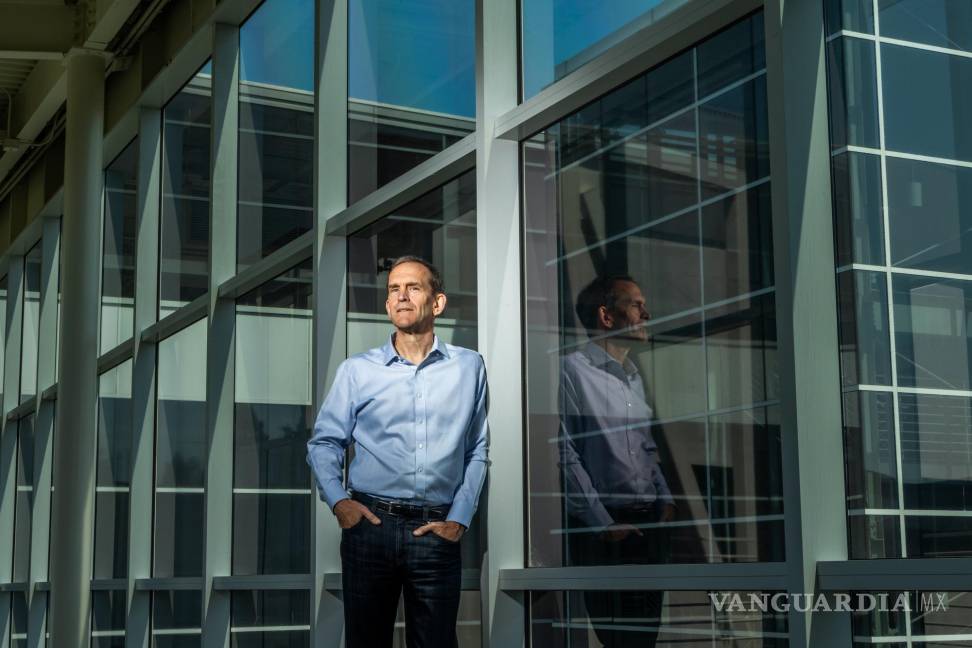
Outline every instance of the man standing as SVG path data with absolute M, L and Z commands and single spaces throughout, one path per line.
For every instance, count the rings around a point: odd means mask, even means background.
M 653 410 L 648 404 L 640 372 L 629 356 L 631 350 L 648 342 L 646 300 L 637 283 L 627 275 L 597 277 L 578 294 L 576 311 L 590 338 L 584 346 L 563 358 L 560 395 L 561 435 L 560 461 L 572 534 L 568 534 L 568 554 L 573 565 L 657 564 L 667 562 L 669 550 L 665 525 L 675 517 L 674 501 L 658 460 L 658 448 L 652 435 Z M 649 648 L 655 645 L 664 593 L 654 592 L 586 592 L 584 598 L 590 617 L 600 619 L 594 631 L 605 648 Z
M 346 648 L 382 648 L 391 646 L 398 601 L 403 593 L 408 648 L 455 648 L 461 577 L 460 540 L 475 512 L 487 469 L 487 388 L 484 362 L 478 353 L 442 342 L 434 333 L 434 319 L 443 313 L 447 301 L 438 269 L 419 257 L 408 256 L 396 259 L 389 271 L 385 309 L 395 329 L 385 345 L 354 356 L 340 364 L 332 387 L 320 411 L 308 447 L 308 462 L 314 472 L 322 499 L 330 506 L 342 529 L 341 549 Z M 345 451 L 351 442 L 355 442 L 346 490 L 342 482 Z

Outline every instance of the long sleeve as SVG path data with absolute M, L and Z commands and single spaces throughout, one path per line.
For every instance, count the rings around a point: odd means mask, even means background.
M 307 461 L 313 471 L 321 498 L 325 500 L 332 510 L 337 502 L 350 496 L 343 484 L 343 468 L 346 449 L 350 442 L 356 421 L 356 410 L 354 400 L 355 390 L 354 379 L 349 365 L 346 360 L 338 368 L 334 382 L 318 414 L 313 435 L 307 444 Z
M 575 442 L 576 427 L 582 417 L 573 386 L 566 372 L 562 372 L 560 400 L 560 464 L 564 474 L 564 494 L 568 511 L 585 522 L 590 527 L 606 527 L 615 522 L 605 508 L 577 449 Z
M 477 390 L 475 408 L 466 436 L 466 450 L 464 460 L 464 474 L 463 479 L 455 494 L 447 519 L 459 523 L 468 528 L 476 510 L 486 474 L 488 463 L 488 386 L 485 368 L 481 358 L 477 383 Z

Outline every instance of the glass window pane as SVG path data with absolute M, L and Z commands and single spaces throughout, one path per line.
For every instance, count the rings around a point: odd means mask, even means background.
M 131 475 L 132 431 L 133 414 L 131 396 L 132 372 L 133 362 L 130 360 L 99 376 L 97 464 L 95 519 L 94 578 L 125 578 L 127 574 L 129 503 L 129 491 Z
M 972 274 L 972 168 L 968 168 L 888 157 L 887 161 L 889 216 L 892 264 L 896 266 L 953 273 Z
M 843 394 L 844 447 L 846 470 L 846 493 L 848 510 L 860 514 L 866 509 L 894 509 L 898 507 L 897 453 L 895 445 L 893 395 L 889 392 L 854 391 Z
M 16 466 L 16 487 L 14 513 L 14 536 L 12 582 L 27 582 L 29 574 L 31 549 L 31 532 L 33 516 L 35 464 L 35 417 L 32 413 L 16 422 L 17 443 Z
M 175 591 L 158 591 L 152 593 L 152 648 L 201 648 L 201 638 L 202 597 L 200 591 L 179 590 Z
M 610 591 L 532 592 L 529 596 L 529 617 L 531 645 L 537 648 L 590 648 L 624 646 L 691 646 L 739 645 L 751 648 L 783 648 L 789 645 L 786 612 L 776 612 L 767 604 L 768 612 L 751 612 L 745 609 L 751 599 L 770 601 L 773 593 L 749 592 L 716 592 L 715 598 L 705 591 L 655 591 Z M 737 595 L 744 611 L 732 611 Z M 716 600 L 724 602 L 722 611 L 717 608 Z
M 348 3 L 349 175 L 349 202 L 353 203 L 473 131 L 475 127 L 474 0 L 415 0 L 405 3 L 394 0 L 352 0 Z
M 886 277 L 883 273 L 864 271 L 840 272 L 837 279 L 839 342 L 842 383 L 849 386 L 860 384 L 891 385 L 891 360 Z
M 658 70 L 681 70 L 691 95 L 701 94 L 700 83 L 713 97 L 686 110 L 662 95 L 662 105 L 676 110 L 668 118 L 634 106 L 654 103 L 650 90 L 641 96 L 637 80 L 577 112 L 524 143 L 526 336 L 530 566 L 690 562 L 773 561 L 783 559 L 781 451 L 777 408 L 778 386 L 765 75 L 740 82 L 763 56 L 761 17 L 751 17 L 646 74 L 671 80 Z M 703 51 L 706 63 L 698 78 L 682 61 L 691 61 Z M 657 121 L 643 124 L 648 113 Z
M 21 354 L 20 389 L 20 403 L 28 400 L 36 394 L 37 386 L 37 369 L 39 342 L 39 326 L 43 255 L 40 241 L 24 256 L 24 288 Z
M 911 646 L 917 648 L 936 648 L 959 647 L 968 645 L 967 637 L 972 633 L 972 609 L 970 592 L 916 590 L 918 591 L 855 591 L 850 593 L 853 602 L 861 601 L 852 614 L 852 627 L 855 640 L 854 647 L 868 645 Z M 864 611 L 869 607 L 877 608 L 871 611 Z
M 876 148 L 880 145 L 877 100 L 876 68 L 874 46 L 873 42 L 854 38 L 844 37 L 831 41 L 827 46 L 830 128 L 831 148 L 838 149 L 850 145 Z
M 11 648 L 27 648 L 28 616 L 28 609 L 27 596 L 26 592 L 12 592 L 10 595 L 10 630 Z
M 972 58 L 885 44 L 882 48 L 882 64 L 886 146 L 890 150 L 972 162 L 972 123 L 967 118 L 972 101 Z
M 957 50 L 972 51 L 972 4 L 965 0 L 878 0 L 881 35 L 883 36 Z
M 849 559 L 871 559 L 898 558 L 902 557 L 901 518 L 896 514 L 888 515 L 868 514 L 852 511 L 848 512 L 848 534 L 849 538 L 848 555 Z
M 137 199 L 136 194 L 137 177 L 138 143 L 135 139 L 105 170 L 104 223 L 101 310 L 101 354 L 133 336 L 134 316 L 134 295 Z
M 310 632 L 310 599 L 308 591 L 241 591 L 232 593 L 231 604 L 231 648 L 309 648 Z
M 524 99 L 529 99 L 548 86 L 572 72 L 639 30 L 656 22 L 671 12 L 671 4 L 658 0 L 637 0 L 602 2 L 590 0 L 523 0 L 520 4 L 522 80 L 522 94 Z
M 249 266 L 311 228 L 313 220 L 313 142 L 314 32 L 315 16 L 313 0 L 266 0 L 240 28 L 240 54 L 238 251 L 237 262 L 240 269 Z
M 898 381 L 900 386 L 958 390 L 969 390 L 972 383 L 972 339 L 968 330 L 968 324 L 972 319 L 972 284 L 966 281 L 907 275 L 895 275 L 893 282 L 894 317 Z
M 763 70 L 766 65 L 765 59 L 763 14 L 755 14 L 751 20 L 743 20 L 715 35 L 698 45 L 696 52 L 698 71 L 698 97 L 703 98 L 733 83 Z
M 448 302 L 445 312 L 436 319 L 436 334 L 449 343 L 475 350 L 477 342 L 477 329 L 475 173 L 469 172 L 404 206 L 374 224 L 348 237 L 348 355 L 385 344 L 392 329 L 385 311 L 387 269 L 394 260 L 406 254 L 421 256 L 436 265 L 442 275 Z
M 202 567 L 204 483 L 206 438 L 206 320 L 203 319 L 158 343 L 157 402 L 154 573 L 155 577 L 200 576 Z
M 899 413 L 901 432 L 902 469 L 905 506 L 911 509 L 934 510 L 972 511 L 972 444 L 972 400 L 964 396 L 943 396 L 923 394 L 899 394 Z M 966 546 L 966 553 L 972 554 L 972 546 Z
M 162 168 L 162 200 L 160 246 L 160 272 L 159 317 L 163 317 L 180 306 L 205 293 L 208 287 L 209 213 L 211 160 L 211 67 L 208 63 L 163 109 Z
M 312 387 L 312 264 L 309 260 L 238 299 L 236 307 L 236 399 L 234 450 L 234 495 L 233 574 L 304 573 L 309 572 L 311 512 L 313 500 L 305 446 L 314 422 Z
M 765 75 L 723 93 L 700 106 L 698 116 L 702 199 L 708 199 L 744 187 L 768 176 L 769 172 L 769 154 L 768 125 L 766 111 L 766 84 Z
M 124 648 L 125 644 L 126 612 L 127 591 L 123 590 L 116 591 L 93 591 L 91 595 L 92 616 L 91 621 L 91 648 Z
M 841 30 L 846 30 L 872 34 L 874 30 L 873 5 L 873 0 L 825 0 L 825 12 L 827 36 Z
M 837 266 L 841 267 L 854 263 L 884 265 L 884 238 L 881 175 L 881 161 L 880 156 L 847 151 L 832 158 L 833 202 Z M 896 160 L 888 159 L 889 167 Z M 889 192 L 893 185 L 889 180 Z

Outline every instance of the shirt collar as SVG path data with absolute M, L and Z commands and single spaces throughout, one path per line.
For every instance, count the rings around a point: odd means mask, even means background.
M 636 366 L 627 356 L 623 364 L 620 363 L 612 356 L 600 345 L 590 340 L 585 346 L 583 350 L 593 365 L 601 367 L 610 366 L 612 363 L 620 367 L 628 377 L 639 372 Z
M 382 348 L 382 356 L 383 362 L 386 366 L 396 359 L 404 361 L 398 353 L 394 344 L 394 332 L 392 332 L 387 341 Z M 445 358 L 450 358 L 446 343 L 442 342 L 438 336 L 434 335 L 433 345 L 428 357 L 430 358 L 437 354 Z

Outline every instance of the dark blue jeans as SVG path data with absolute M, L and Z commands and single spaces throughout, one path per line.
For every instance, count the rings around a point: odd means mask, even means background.
M 406 642 L 407 648 L 457 648 L 456 628 L 461 586 L 461 564 L 460 543 L 446 540 L 432 533 L 417 538 L 411 533 L 427 521 L 376 512 L 383 524 L 374 525 L 364 518 L 355 526 L 342 532 L 341 552 L 346 648 L 391 648 L 396 614 L 400 595 L 404 595 Z

